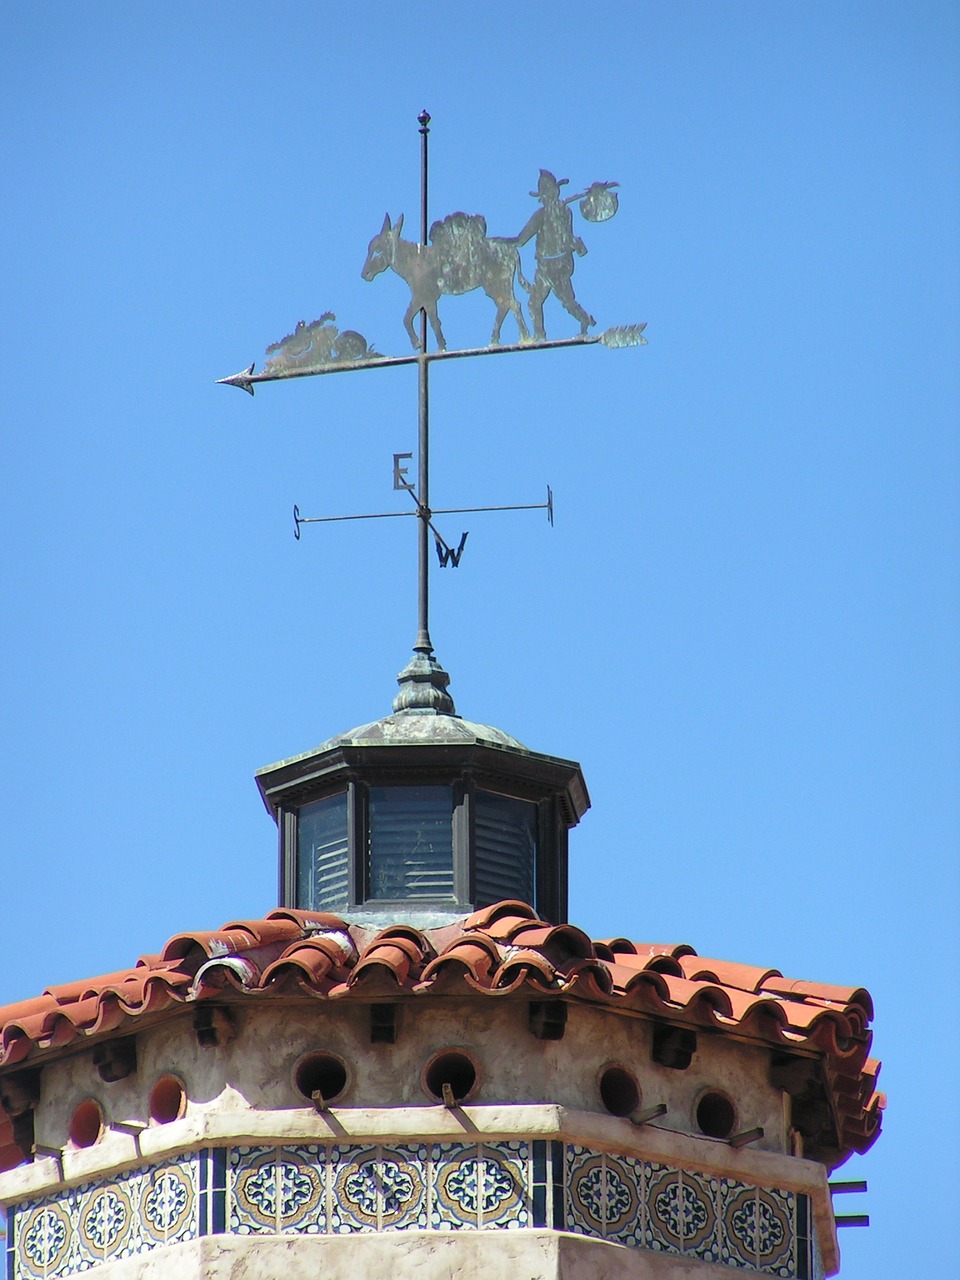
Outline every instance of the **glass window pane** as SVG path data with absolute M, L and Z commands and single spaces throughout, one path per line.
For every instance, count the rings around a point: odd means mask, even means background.
M 477 791 L 475 803 L 476 891 L 476 906 L 483 907 L 505 899 L 516 899 L 535 906 L 535 874 L 537 831 L 537 807 L 535 803 L 484 791 Z
M 338 793 L 306 805 L 299 810 L 297 828 L 297 907 L 308 910 L 340 910 L 348 906 L 348 842 L 347 797 L 345 793 Z
M 369 896 L 374 899 L 426 899 L 449 898 L 453 896 L 453 788 L 448 786 L 371 787 L 369 794 Z

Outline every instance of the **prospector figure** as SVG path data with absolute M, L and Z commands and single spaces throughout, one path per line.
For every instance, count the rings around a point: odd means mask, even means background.
M 570 315 L 579 321 L 582 335 L 597 321 L 577 302 L 571 283 L 574 266 L 573 253 L 582 257 L 588 251 L 582 239 L 574 234 L 572 213 L 568 205 L 582 197 L 583 193 L 560 200 L 560 187 L 568 183 L 568 179 L 557 180 L 551 172 L 541 168 L 537 191 L 529 194 L 539 199 L 542 207 L 534 213 L 518 236 L 517 243 L 522 246 L 535 236 L 536 272 L 530 291 L 529 308 L 536 339 L 542 340 L 546 337 L 543 320 L 543 304 L 552 291 Z

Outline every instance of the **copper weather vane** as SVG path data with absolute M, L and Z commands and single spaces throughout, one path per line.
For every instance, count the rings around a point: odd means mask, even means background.
M 574 206 L 587 224 L 607 222 L 618 212 L 617 182 L 595 182 L 572 196 L 562 195 L 568 182 L 541 168 L 536 191 L 529 192 L 539 205 L 516 236 L 489 236 L 483 215 L 455 212 L 427 227 L 429 114 L 423 111 L 418 118 L 421 141 L 421 216 L 418 242 L 402 238 L 404 215 L 392 222 L 388 212 L 378 233 L 371 239 L 361 274 L 366 282 L 391 269 L 407 283 L 411 297 L 402 321 L 415 353 L 401 356 L 382 355 L 355 329 L 340 330 L 331 311 L 308 323 L 300 321 L 292 332 L 266 348 L 267 359 L 260 374 L 250 367 L 218 382 L 242 388 L 252 396 L 257 383 L 365 369 L 417 364 L 419 372 L 419 442 L 417 483 L 408 480 L 408 452 L 393 455 L 393 488 L 411 493 L 414 509 L 349 516 L 302 517 L 294 506 L 295 537 L 305 523 L 412 516 L 418 517 L 418 631 L 415 653 L 433 660 L 428 621 L 429 538 L 432 533 L 441 567 L 459 565 L 468 534 L 463 533 L 457 548 L 448 544 L 434 525 L 433 516 L 469 512 L 544 509 L 553 524 L 552 491 L 543 504 L 433 509 L 429 501 L 429 365 L 438 360 L 598 344 L 611 348 L 644 345 L 644 324 L 620 325 L 592 335 L 587 332 L 597 323 L 576 298 L 572 282 L 576 259 L 588 251 L 574 227 Z M 482 289 L 496 307 L 489 345 L 448 351 L 439 313 L 440 298 Z M 579 325 L 578 335 L 548 340 L 543 306 L 552 295 Z M 501 328 L 509 314 L 517 326 L 517 342 L 501 345 Z M 532 280 L 525 275 L 521 249 L 534 241 Z M 526 294 L 530 326 L 517 295 L 517 284 Z M 428 324 L 434 335 L 437 350 L 428 351 Z

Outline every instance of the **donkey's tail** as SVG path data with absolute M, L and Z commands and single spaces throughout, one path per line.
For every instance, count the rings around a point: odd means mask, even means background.
M 523 275 L 522 266 L 519 249 L 515 249 L 515 260 L 517 277 L 520 284 L 524 290 L 529 294 L 532 290 L 532 286 Z

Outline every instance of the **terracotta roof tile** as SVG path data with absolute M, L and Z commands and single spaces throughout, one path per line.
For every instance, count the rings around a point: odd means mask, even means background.
M 129 1033 L 145 1015 L 172 1015 L 179 1005 L 227 993 L 231 999 L 282 998 L 289 992 L 324 999 L 369 998 L 373 989 L 416 997 L 458 985 L 486 996 L 549 992 L 646 1013 L 663 1020 L 737 1034 L 785 1053 L 798 1050 L 821 1057 L 843 1154 L 865 1150 L 878 1135 L 885 1099 L 875 1089 L 880 1064 L 869 1057 L 872 1004 L 867 991 L 785 978 L 778 970 L 698 957 L 689 944 L 633 942 L 622 937 L 595 942 L 576 926 L 547 924 L 526 904 L 507 900 L 444 927 L 423 931 L 401 923 L 376 932 L 329 914 L 281 908 L 261 920 L 232 921 L 215 931 L 178 933 L 159 954 L 142 956 L 136 966 L 95 978 L 50 987 L 38 997 L 0 1008 L 0 1073 L 41 1062 L 50 1054 L 111 1033 Z M 0 1109 L 0 1167 L 17 1151 L 10 1122 Z

